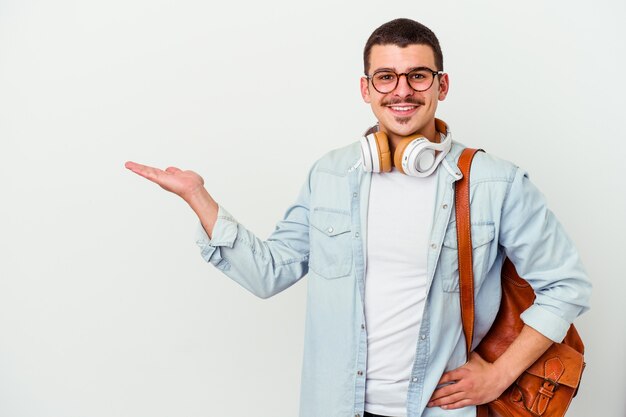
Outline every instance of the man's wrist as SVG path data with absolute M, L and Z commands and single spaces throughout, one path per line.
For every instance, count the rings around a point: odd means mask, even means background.
M 516 369 L 513 365 L 500 360 L 496 360 L 493 364 L 496 370 L 497 377 L 497 383 L 503 391 L 511 385 L 519 376 L 525 369 Z
M 184 199 L 193 210 L 197 213 L 200 211 L 204 211 L 208 209 L 215 208 L 217 211 L 217 203 L 213 199 L 208 192 L 204 187 L 200 187 L 196 192 L 190 193 L 187 197 L 186 195 Z
M 211 237 L 213 228 L 217 219 L 219 209 L 219 205 L 217 203 L 210 195 L 203 186 L 196 192 L 192 194 L 185 200 L 196 214 L 208 235 Z

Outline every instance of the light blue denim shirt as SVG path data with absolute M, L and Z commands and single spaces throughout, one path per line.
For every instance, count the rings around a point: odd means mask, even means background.
M 367 325 L 364 314 L 364 282 L 366 266 L 367 214 L 371 175 L 359 167 L 360 145 L 356 143 L 330 152 L 314 163 L 298 197 L 266 240 L 261 240 L 237 221 L 221 206 L 211 240 L 200 226 L 198 241 L 203 258 L 257 296 L 267 298 L 289 287 L 308 274 L 305 344 L 301 386 L 300 417 L 358 417 L 363 415 L 364 408 L 367 355 Z M 473 250 L 476 308 L 474 346 L 478 344 L 494 320 L 500 303 L 500 269 L 505 257 L 512 259 L 519 274 L 531 284 L 537 294 L 535 302 L 522 316 L 524 322 L 554 341 L 561 341 L 573 319 L 588 309 L 591 288 L 575 247 L 553 214 L 548 210 L 543 196 L 529 180 L 525 172 L 514 165 L 486 153 L 477 153 L 471 170 L 471 229 Z M 475 406 L 451 410 L 425 407 L 443 372 L 462 366 L 466 360 L 460 313 L 456 227 L 454 213 L 454 183 L 461 175 L 456 162 L 464 146 L 455 142 L 445 161 L 447 168 L 438 167 L 436 200 L 428 257 L 429 288 L 420 331 L 415 346 L 415 358 L 411 372 L 407 403 L 407 416 L 476 416 Z

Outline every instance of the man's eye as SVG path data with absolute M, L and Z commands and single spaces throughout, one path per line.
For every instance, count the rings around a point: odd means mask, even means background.
M 377 80 L 382 81 L 392 81 L 395 79 L 395 75 L 394 74 L 386 73 L 381 73 L 376 75 Z
M 409 75 L 412 80 L 422 80 L 426 78 L 426 73 L 422 72 L 412 72 L 414 73 L 410 73 Z

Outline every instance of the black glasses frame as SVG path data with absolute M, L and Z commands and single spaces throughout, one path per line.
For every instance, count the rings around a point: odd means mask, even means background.
M 376 91 L 382 94 L 386 94 L 390 93 L 396 89 L 398 85 L 399 81 L 402 76 L 405 76 L 407 80 L 407 84 L 411 87 L 410 88 L 417 92 L 422 92 L 426 91 L 431 88 L 434 83 L 435 76 L 444 74 L 444 71 L 435 71 L 427 67 L 418 67 L 408 72 L 399 74 L 394 71 L 384 69 L 376 71 L 370 75 L 365 74 L 365 78 L 371 81 L 372 85 Z M 374 84 L 373 77 L 377 74 L 382 72 L 387 72 L 395 74 L 396 78 L 396 82 L 394 86 L 388 91 L 384 92 L 379 90 Z M 430 84 L 427 88 L 423 89 L 418 89 L 414 88 L 409 79 L 408 75 L 414 72 L 419 71 L 423 71 L 425 70 L 430 72 L 433 76 Z

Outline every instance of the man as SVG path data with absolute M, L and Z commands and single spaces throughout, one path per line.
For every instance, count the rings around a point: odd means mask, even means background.
M 514 165 L 482 152 L 476 156 L 472 172 L 472 239 L 476 296 L 475 345 L 482 339 L 496 316 L 500 298 L 500 268 L 506 255 L 536 291 L 536 302 L 521 316 L 526 324 L 521 334 L 495 363 L 488 363 L 474 353 L 467 362 L 460 318 L 456 234 L 454 218 L 454 182 L 462 177 L 456 163 L 464 146 L 451 142 L 447 125 L 435 118 L 438 101 L 445 99 L 449 88 L 449 75 L 443 72 L 443 58 L 437 38 L 427 27 L 408 19 L 396 19 L 377 28 L 367 42 L 364 53 L 365 76 L 361 78 L 361 95 L 370 104 L 378 124 L 364 140 L 326 154 L 314 164 L 295 204 L 291 206 L 266 241 L 257 238 L 211 198 L 198 174 L 171 167 L 164 171 L 130 162 L 126 167 L 185 199 L 202 223 L 200 243 L 203 258 L 259 297 L 265 298 L 278 293 L 308 274 L 307 312 L 300 412 L 301 417 L 421 416 L 475 416 L 475 406 L 495 399 L 555 341 L 561 341 L 573 319 L 587 309 L 590 286 L 574 247 L 525 173 Z M 408 139 L 419 134 L 426 139 Z M 411 152 L 421 152 L 415 161 Z

